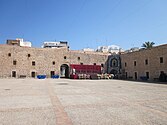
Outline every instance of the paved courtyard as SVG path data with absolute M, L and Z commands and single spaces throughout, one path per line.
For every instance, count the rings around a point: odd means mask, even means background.
M 161 84 L 144 83 L 136 82 L 125 81 L 115 80 L 80 80 L 58 79 L 47 79 L 43 80 L 35 79 L 0 79 L 0 125 L 167 125 L 167 85 Z

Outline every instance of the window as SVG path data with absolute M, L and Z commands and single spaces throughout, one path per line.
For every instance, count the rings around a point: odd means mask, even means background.
M 66 55 L 65 57 L 64 55 L 64 59 L 67 59 Z
M 148 59 L 145 60 L 145 65 L 148 65 Z
M 53 61 L 52 64 L 55 65 L 55 61 Z
M 160 63 L 163 63 L 163 57 L 160 57 Z
M 101 67 L 104 67 L 104 64 L 101 64 Z
M 93 64 L 96 65 L 96 63 Z
M 127 64 L 125 61 L 125 66 L 126 68 Z
M 83 65 L 83 63 L 80 63 L 80 65 Z
M 149 80 L 149 72 L 146 72 L 146 76 Z
M 35 61 L 32 61 L 32 66 L 35 66 Z
M 29 57 L 32 55 L 28 54 L 28 58 Z
M 118 65 L 118 60 L 115 58 L 111 60 L 110 66 L 113 67 L 117 67 Z
M 13 65 L 16 65 L 17 63 L 17 61 L 15 59 L 13 62 Z
M 11 57 L 11 53 L 8 53 L 8 56 Z
M 78 60 L 80 60 L 80 57 L 78 57 Z
M 134 61 L 134 66 L 136 66 L 136 61 Z

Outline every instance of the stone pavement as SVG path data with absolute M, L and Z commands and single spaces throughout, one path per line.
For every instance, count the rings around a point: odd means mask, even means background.
M 80 80 L 58 79 L 47 79 L 43 80 L 35 79 L 0 79 L 0 125 L 167 125 L 167 84 L 159 84 L 134 82 L 130 81 L 112 80 Z

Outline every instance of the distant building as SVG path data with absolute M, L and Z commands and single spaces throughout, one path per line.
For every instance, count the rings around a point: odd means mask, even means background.
M 97 50 L 97 52 L 102 52 L 107 53 L 108 51 L 108 46 L 99 46 Z
M 27 41 L 25 41 L 22 39 L 16 38 L 18 39 L 15 39 L 20 41 L 20 46 L 25 47 L 31 47 L 32 46 L 31 42 Z
M 110 53 L 114 54 L 118 54 L 119 52 L 123 52 L 123 51 L 120 47 L 115 45 L 110 45 L 112 46 L 99 46 L 97 50 L 99 52 Z
M 11 45 L 15 45 L 20 46 L 20 41 L 18 40 L 7 40 L 6 44 Z
M 64 41 L 56 42 L 46 41 L 48 42 L 44 42 L 42 48 L 57 48 L 64 47 L 68 47 L 68 42 Z
M 10 45 L 14 45 L 24 47 L 31 47 L 32 46 L 31 42 L 27 41 L 23 41 L 25 40 L 18 38 L 15 40 L 7 40 L 7 44 Z
M 141 50 L 138 48 L 140 47 L 134 47 L 130 49 L 125 51 L 125 53 L 133 52 Z
M 94 52 L 96 50 L 89 48 L 84 48 L 83 51 L 90 52 Z
M 122 52 L 123 52 L 123 48 L 122 50 L 119 46 L 113 45 L 112 45 L 108 47 L 108 51 L 111 53 L 119 54 L 117 53 Z

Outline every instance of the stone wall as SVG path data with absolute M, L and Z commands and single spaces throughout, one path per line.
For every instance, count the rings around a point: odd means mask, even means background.
M 137 79 L 136 80 L 140 80 L 141 75 L 142 76 L 146 76 L 146 72 L 150 73 L 149 74 L 149 79 L 150 81 L 155 80 L 159 77 L 161 71 L 165 71 L 163 72 L 167 73 L 167 44 L 159 46 L 150 49 L 146 49 L 134 52 L 132 52 L 124 54 L 121 55 L 122 67 L 122 72 L 125 77 L 127 74 L 127 78 L 135 80 L 135 72 L 136 72 Z M 163 59 L 163 63 L 160 63 L 160 58 L 162 57 Z M 136 62 L 136 67 L 135 64 L 135 60 Z M 148 64 L 145 63 L 148 62 Z
M 103 64 L 104 65 L 104 69 L 106 72 L 108 68 L 107 65 L 107 61 L 110 57 L 108 53 L 95 52 L 91 52 L 77 51 L 68 50 L 68 48 L 30 48 L 8 45 L 0 45 L 0 77 L 11 77 L 12 75 L 12 71 L 16 71 L 16 75 L 17 79 L 21 75 L 28 77 L 31 77 L 31 73 L 33 72 L 37 75 L 42 74 L 46 75 L 50 77 L 51 70 L 55 72 L 55 74 L 60 74 L 60 69 L 61 65 L 66 64 L 69 66 L 71 64 L 80 64 L 80 63 L 92 65 L 95 63 L 97 64 L 95 65 L 99 65 Z M 121 65 L 122 69 L 121 71 L 122 75 L 130 79 L 136 80 L 140 80 L 141 75 L 142 76 L 146 76 L 146 72 L 149 73 L 149 80 L 153 80 L 159 77 L 161 71 L 163 71 L 167 74 L 167 44 L 155 47 L 151 49 L 141 50 L 139 51 L 122 54 L 120 55 L 121 61 Z M 160 58 L 163 58 L 163 63 L 160 63 Z M 34 67 L 32 64 L 33 60 L 35 63 Z M 16 65 L 13 64 L 13 61 L 16 61 Z M 146 59 L 148 62 L 148 64 L 146 64 Z M 136 62 L 136 67 L 134 63 L 134 62 Z M 136 73 L 136 77 L 135 79 L 135 75 Z M 126 67 L 125 65 L 126 62 Z
M 16 77 L 19 77 L 20 75 L 28 77 L 31 77 L 31 72 L 35 72 L 36 74 L 37 75 L 42 74 L 46 75 L 50 78 L 50 72 L 54 70 L 55 74 L 60 74 L 60 68 L 62 64 L 68 64 L 66 65 L 75 64 L 81 64 L 79 63 L 88 64 L 92 64 L 96 63 L 98 65 L 104 64 L 107 60 L 108 56 L 108 54 L 104 54 L 95 52 L 91 52 L 73 51 L 69 50 L 66 48 L 53 48 L 55 49 L 49 48 L 29 48 L 16 46 L 8 45 L 0 45 L 0 77 L 11 77 L 12 73 L 12 71 L 16 71 Z M 16 61 L 16 65 L 13 65 L 13 61 Z M 34 67 L 32 64 L 33 60 L 35 63 Z

